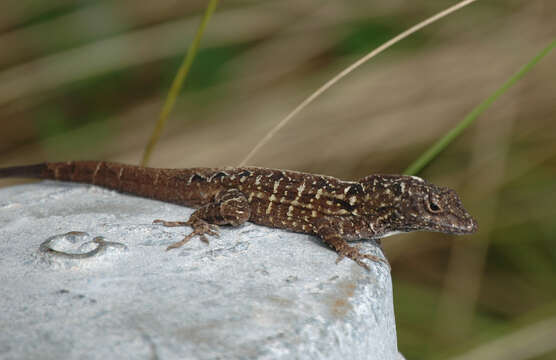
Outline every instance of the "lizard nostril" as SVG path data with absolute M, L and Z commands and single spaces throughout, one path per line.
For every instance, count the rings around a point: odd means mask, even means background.
M 474 232 L 478 231 L 478 226 L 477 222 L 473 219 L 471 219 L 472 221 L 471 228 L 472 232 Z
M 469 218 L 468 222 L 466 226 L 466 231 L 470 233 L 473 233 L 477 231 L 478 230 L 478 226 L 476 221 L 472 218 Z

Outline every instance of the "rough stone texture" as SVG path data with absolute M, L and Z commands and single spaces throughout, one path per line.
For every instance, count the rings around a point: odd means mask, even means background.
M 179 206 L 120 194 L 97 187 L 51 182 L 0 188 L 0 359 L 106 359 L 116 357 L 135 359 L 287 359 L 298 358 L 331 359 L 398 359 L 390 273 L 385 264 L 373 264 L 370 273 L 348 259 L 335 264 L 336 254 L 314 237 L 247 224 L 237 228 L 221 227 L 221 238 L 212 238 L 209 246 L 196 239 L 177 250 L 165 251 L 166 246 L 181 239 L 190 228 L 169 228 L 152 224 L 153 219 L 184 220 L 193 210 Z M 77 259 L 50 252 L 48 245 L 55 250 L 92 255 Z M 365 250 L 383 256 L 374 242 L 360 243 Z M 96 244 L 91 241 L 101 235 L 107 243 Z

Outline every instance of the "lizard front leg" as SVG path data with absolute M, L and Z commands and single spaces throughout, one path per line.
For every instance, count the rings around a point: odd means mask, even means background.
M 155 220 L 154 223 L 158 223 L 166 226 L 191 226 L 194 230 L 182 240 L 168 246 L 167 250 L 180 247 L 186 243 L 197 234 L 202 241 L 208 243 L 208 240 L 205 235 L 219 236 L 217 225 L 228 225 L 237 226 L 248 220 L 250 216 L 250 209 L 249 204 L 244 194 L 236 189 L 228 189 L 217 194 L 213 202 L 206 205 L 196 210 L 186 222 L 172 222 L 160 220 Z
M 334 219 L 330 219 L 322 219 L 313 227 L 317 235 L 328 245 L 338 253 L 337 263 L 345 257 L 347 257 L 351 259 L 361 266 L 368 270 L 370 270 L 369 266 L 362 261 L 362 259 L 369 259 L 378 262 L 383 262 L 389 266 L 386 260 L 377 256 L 369 254 L 364 254 L 360 253 L 359 249 L 353 246 L 350 246 L 343 237 L 337 226 L 334 225 Z

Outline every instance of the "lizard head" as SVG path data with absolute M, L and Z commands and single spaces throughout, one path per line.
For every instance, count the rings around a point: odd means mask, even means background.
M 417 177 L 393 175 L 373 175 L 360 180 L 369 199 L 368 204 L 375 208 L 375 214 L 384 226 L 386 232 L 399 231 L 403 232 L 424 230 L 454 234 L 464 234 L 476 232 L 478 227 L 476 222 L 464 208 L 461 201 L 455 191 L 429 183 Z M 372 214 L 372 209 L 367 212 Z

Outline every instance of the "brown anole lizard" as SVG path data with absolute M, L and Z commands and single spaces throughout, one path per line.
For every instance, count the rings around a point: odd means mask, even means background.
M 153 221 L 166 226 L 191 226 L 194 230 L 182 240 L 171 245 L 167 249 L 179 248 L 197 234 L 203 241 L 208 242 L 205 235 L 218 235 L 218 225 L 228 225 L 237 226 L 247 221 L 275 228 L 316 235 L 339 254 L 339 260 L 346 256 L 368 269 L 363 260 L 383 261 L 379 257 L 360 253 L 357 247 L 349 245 L 346 241 L 364 239 L 379 239 L 397 232 L 422 231 L 433 231 L 451 234 L 463 234 L 475 232 L 478 228 L 476 222 L 464 208 L 457 194 L 452 190 L 431 184 L 417 177 L 397 175 L 371 175 L 356 181 L 344 181 L 328 176 L 292 171 L 252 167 L 220 168 L 158 169 L 98 161 L 70 161 L 72 162 L 49 163 L 0 169 L 0 177 L 19 177 L 48 179 L 91 184 L 126 193 L 197 208 L 187 221 Z

